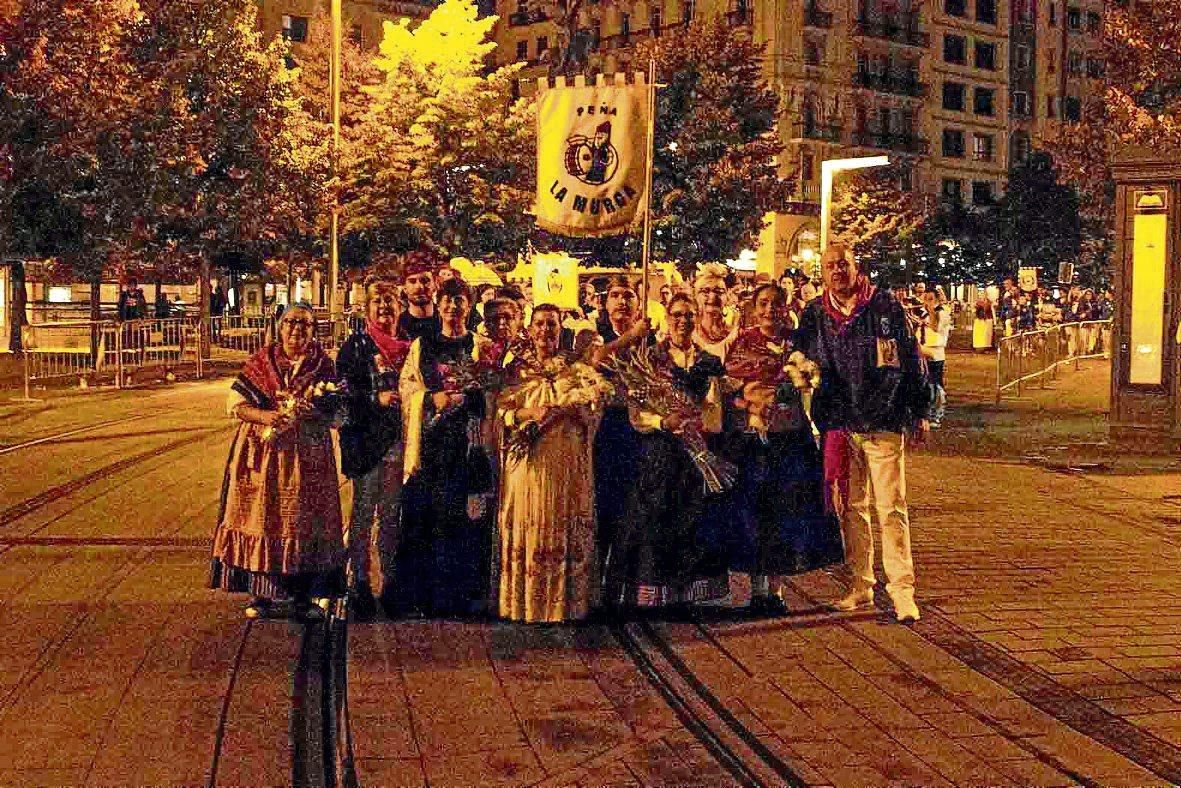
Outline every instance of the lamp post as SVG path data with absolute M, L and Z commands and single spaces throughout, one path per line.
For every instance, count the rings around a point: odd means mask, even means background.
M 832 187 L 834 175 L 838 172 L 889 165 L 889 156 L 880 156 L 824 160 L 821 164 L 821 180 L 820 249 L 822 253 L 827 247 L 829 231 Z
M 331 0 L 331 23 L 332 29 L 330 75 L 331 112 L 332 122 L 332 169 L 335 177 L 339 162 L 340 132 L 340 107 L 342 0 Z M 336 320 L 340 315 L 337 298 L 340 271 L 338 235 L 339 227 L 339 207 L 334 196 L 331 217 L 330 261 L 329 272 L 329 314 L 334 326 Z

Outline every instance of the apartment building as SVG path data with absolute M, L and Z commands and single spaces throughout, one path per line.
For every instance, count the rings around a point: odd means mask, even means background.
M 343 0 L 342 9 L 348 27 L 342 33 L 361 46 L 375 49 L 381 41 L 383 20 L 424 19 L 430 14 L 434 3 L 419 3 L 408 0 Z M 318 15 L 326 18 L 329 6 L 328 0 L 258 0 L 260 28 L 268 35 L 282 35 L 296 44 L 306 42 Z
M 1037 125 L 1037 140 L 1051 140 L 1061 133 L 1063 124 L 1078 121 L 1087 103 L 1102 95 L 1105 66 L 1102 50 L 1102 22 L 1103 0 L 1046 0 L 1039 16 L 1039 48 L 1045 55 L 1045 69 L 1038 74 L 1044 86 L 1044 114 Z

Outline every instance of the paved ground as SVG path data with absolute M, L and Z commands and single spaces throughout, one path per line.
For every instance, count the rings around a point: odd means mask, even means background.
M 933 448 L 914 457 L 910 469 L 922 622 L 901 628 L 884 611 L 842 616 L 820 610 L 839 585 L 824 572 L 797 579 L 790 618 L 764 621 L 710 620 L 653 624 L 654 634 L 700 686 L 768 756 L 808 783 L 843 785 L 1164 785 L 1181 783 L 1181 622 L 1175 565 L 1181 542 L 1181 471 L 1164 461 L 1120 458 L 1108 474 L 1070 472 L 1071 463 L 1019 462 L 1022 455 L 1095 442 L 1102 419 L 1103 367 L 1095 363 L 1058 381 L 1056 389 L 994 407 L 975 383 L 982 360 L 956 356 L 948 365 L 955 410 Z M 231 428 L 221 411 L 225 382 L 138 392 L 67 397 L 34 406 L 0 404 L 0 600 L 6 643 L 0 654 L 0 785 L 204 784 L 215 764 L 220 785 L 282 785 L 290 783 L 289 710 L 296 637 L 284 622 L 245 625 L 240 601 L 203 589 L 207 548 Z M 539 628 L 454 622 L 381 622 L 350 627 L 349 693 L 357 768 L 362 785 L 727 785 L 737 780 L 693 734 L 616 635 L 601 626 Z M 107 420 L 99 429 L 62 435 Z

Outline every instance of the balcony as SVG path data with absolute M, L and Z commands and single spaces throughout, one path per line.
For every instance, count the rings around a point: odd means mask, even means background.
M 916 155 L 926 155 L 929 151 L 929 144 L 927 140 L 908 133 L 864 131 L 854 131 L 851 142 L 855 146 L 891 150 Z
M 841 129 L 840 125 L 803 121 L 799 121 L 793 124 L 792 139 L 806 139 L 837 143 L 841 141 Z
M 833 15 L 831 12 L 823 11 L 812 4 L 805 8 L 804 23 L 805 27 L 824 29 L 831 29 L 833 21 Z
M 883 39 L 908 46 L 924 48 L 929 45 L 929 35 L 919 29 L 920 15 L 913 13 L 877 18 L 860 17 L 857 21 L 855 35 L 865 37 Z
M 925 96 L 927 92 L 927 85 L 918 81 L 916 72 L 900 72 L 876 74 L 868 71 L 856 71 L 852 80 L 854 86 L 889 94 L 919 98 Z
M 741 8 L 727 12 L 725 16 L 727 24 L 731 27 L 748 27 L 753 25 L 753 8 Z

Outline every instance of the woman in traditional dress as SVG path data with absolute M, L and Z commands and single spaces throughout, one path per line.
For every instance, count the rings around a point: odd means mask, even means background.
M 634 483 L 639 452 L 638 435 L 629 418 L 628 409 L 621 397 L 613 397 L 604 408 L 594 443 L 594 478 L 599 558 L 603 563 L 612 560 L 608 550 L 619 522 L 624 513 L 628 493 Z M 608 280 L 602 315 L 597 327 L 603 344 L 595 350 L 596 360 L 604 359 L 638 341 L 652 341 L 649 322 L 640 319 L 637 295 L 633 285 L 625 276 L 617 275 Z
M 837 517 L 825 511 L 823 492 L 823 464 L 798 389 L 807 385 L 806 371 L 794 367 L 785 295 L 776 285 L 767 283 L 755 290 L 753 314 L 757 325 L 743 331 L 730 349 L 726 372 L 743 386 L 738 404 L 746 412 L 747 423 L 740 462 L 743 506 L 753 519 L 757 535 L 757 547 L 749 565 L 734 568 L 751 572 L 751 611 L 763 613 L 785 612 L 782 594 L 785 577 L 842 561 L 844 555 Z
M 732 328 L 727 323 L 725 313 L 725 303 L 728 293 L 725 278 L 729 270 L 721 263 L 707 263 L 698 267 L 698 272 L 693 283 L 693 290 L 697 309 L 694 339 L 699 347 L 718 358 L 724 363 L 729 347 L 737 337 L 739 330 L 736 325 Z
M 395 615 L 466 616 L 486 611 L 490 581 L 492 513 L 488 505 L 494 485 L 492 465 L 481 442 L 486 403 L 484 392 L 459 370 L 470 369 L 470 363 L 486 361 L 491 344 L 466 328 L 471 302 L 468 286 L 455 277 L 440 285 L 437 309 L 441 320 L 441 331 L 421 336 L 412 343 L 399 383 L 402 403 L 405 447 L 401 534 L 395 561 L 396 584 L 393 599 Z
M 534 307 L 529 332 L 532 352 L 510 364 L 514 383 L 497 397 L 497 411 L 506 435 L 499 514 L 500 561 L 499 604 L 500 616 L 516 621 L 552 623 L 586 618 L 598 590 L 596 558 L 592 449 L 602 400 L 614 390 L 593 368 L 560 353 L 561 313 L 556 306 L 544 304 Z
M 721 377 L 726 373 L 720 360 L 694 343 L 695 310 L 692 298 L 678 292 L 668 304 L 669 335 L 650 351 L 656 365 L 670 372 L 677 386 L 702 407 L 689 418 L 697 424 L 686 425 L 684 415 L 673 413 L 663 418 L 650 410 L 633 408 L 631 412 L 640 450 L 635 479 L 611 547 L 613 558 L 606 581 L 607 601 L 611 606 L 646 608 L 681 605 L 719 599 L 729 594 L 728 559 L 715 540 L 700 539 L 698 530 L 707 511 L 704 479 L 678 435 L 685 426 L 706 433 L 716 433 L 721 427 Z
M 973 350 L 978 351 L 992 350 L 994 341 L 994 329 L 995 323 L 992 303 L 986 295 L 981 295 L 977 300 L 975 306 L 975 317 L 973 327 Z
M 330 418 L 319 413 L 305 395 L 311 386 L 335 381 L 334 364 L 314 340 L 315 320 L 310 306 L 296 304 L 285 311 L 279 323 L 279 341 L 253 354 L 233 384 L 227 405 L 228 412 L 241 421 L 226 468 L 219 522 L 213 538 L 212 587 L 253 595 L 246 615 L 260 617 L 277 598 L 294 597 L 296 614 L 313 612 L 309 600 L 339 593 L 343 586 L 344 546 L 337 469 L 329 430 Z

